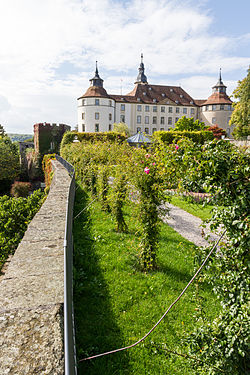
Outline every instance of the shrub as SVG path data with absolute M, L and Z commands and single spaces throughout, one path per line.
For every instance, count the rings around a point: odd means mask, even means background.
M 10 254 L 13 254 L 15 250 L 23 236 L 27 228 L 28 223 L 29 223 L 42 204 L 44 195 L 39 189 L 27 198 L 14 198 L 6 196 L 0 197 L 0 265 L 0 269 L 4 262 Z
M 31 184 L 28 182 L 22 182 L 16 181 L 11 187 L 11 195 L 17 198 L 20 197 L 28 197 L 29 193 L 31 190 Z
M 51 160 L 55 160 L 55 154 L 46 154 L 45 156 L 44 154 L 42 165 L 43 170 L 45 179 L 46 188 L 49 187 L 50 187 L 53 176 L 53 171 L 52 167 Z
M 214 137 L 217 139 L 221 139 L 223 135 L 226 135 L 226 131 L 223 129 L 218 127 L 218 125 L 213 125 L 215 126 L 210 126 L 208 129 L 208 130 L 213 132 Z

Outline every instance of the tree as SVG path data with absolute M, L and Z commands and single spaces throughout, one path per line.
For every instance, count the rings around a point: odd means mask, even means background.
M 6 136 L 0 136 L 0 187 L 1 185 L 0 192 L 4 193 L 8 192 L 10 185 L 15 178 L 19 175 L 20 171 L 19 157 L 18 153 L 17 146 L 11 142 L 10 138 Z
M 233 103 L 234 110 L 231 117 L 230 125 L 235 125 L 232 135 L 237 139 L 250 135 L 250 69 L 249 67 L 247 76 L 241 81 L 238 81 L 238 87 L 233 91 L 233 95 L 237 102 Z
M 207 129 L 207 127 L 204 123 L 199 121 L 198 119 L 194 121 L 194 118 L 188 118 L 185 116 L 184 116 L 176 122 L 175 126 L 174 131 L 199 131 Z
M 6 137 L 6 133 L 3 126 L 0 124 L 0 136 L 4 137 L 5 135 Z
M 114 123 L 113 127 L 113 131 L 118 133 L 125 134 L 127 136 L 131 135 L 130 134 L 130 131 L 128 125 L 122 122 L 118 123 Z

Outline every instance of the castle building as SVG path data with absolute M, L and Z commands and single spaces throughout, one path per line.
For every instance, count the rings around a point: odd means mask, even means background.
M 228 137 L 232 131 L 228 123 L 232 113 L 232 102 L 226 93 L 226 86 L 223 84 L 220 71 L 218 83 L 213 87 L 212 95 L 207 100 L 194 99 L 185 91 L 180 87 L 176 86 L 154 85 L 148 83 L 143 62 L 143 55 L 141 55 L 141 62 L 139 67 L 139 71 L 134 88 L 131 92 L 125 95 L 118 95 L 108 94 L 103 86 L 103 81 L 99 75 L 98 69 L 96 64 L 95 76 L 90 80 L 91 84 L 83 96 L 78 98 L 78 130 L 81 132 L 100 132 L 111 131 L 114 123 L 126 123 L 133 134 L 141 131 L 150 134 L 157 130 L 169 130 L 174 127 L 176 122 L 183 116 L 190 118 L 198 119 L 209 126 L 216 125 L 226 130 Z

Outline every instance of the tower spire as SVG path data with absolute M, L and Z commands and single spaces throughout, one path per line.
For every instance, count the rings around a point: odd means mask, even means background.
M 95 76 L 91 79 L 90 80 L 92 86 L 104 87 L 103 86 L 103 80 L 100 78 L 97 65 L 97 61 L 96 60 L 96 65 Z
M 223 83 L 221 75 L 221 67 L 219 70 L 219 77 L 218 81 L 216 85 L 212 87 L 213 91 L 213 92 L 226 93 L 226 87 Z
M 143 53 L 141 53 L 141 61 L 138 71 L 139 69 L 139 73 L 136 80 L 135 84 L 140 83 L 147 84 L 148 82 L 147 83 L 147 78 L 145 74 L 144 73 L 145 70 L 143 60 Z

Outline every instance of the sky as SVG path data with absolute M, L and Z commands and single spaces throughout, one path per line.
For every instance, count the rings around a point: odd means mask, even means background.
M 40 122 L 69 124 L 73 130 L 77 124 L 77 98 L 84 94 L 90 84 L 88 80 L 94 76 L 95 61 L 98 61 L 99 74 L 104 81 L 104 86 L 108 93 L 117 94 L 125 94 L 132 90 L 137 76 L 141 52 L 144 56 L 145 72 L 149 83 L 180 86 L 195 99 L 205 99 L 212 93 L 211 87 L 218 81 L 219 68 L 222 68 L 222 79 L 227 88 L 227 93 L 231 95 L 238 82 L 246 76 L 250 61 L 250 0 L 171 0 L 0 0 L 0 122 L 8 133 L 33 133 L 33 125 Z

